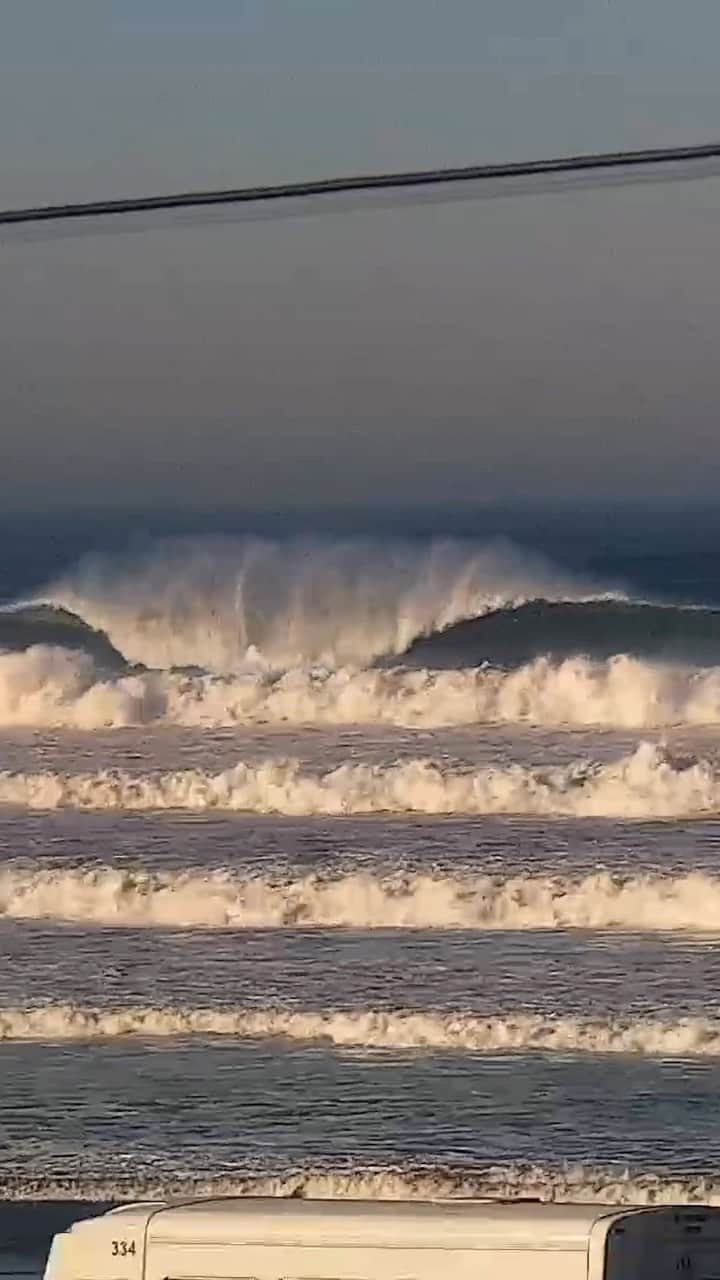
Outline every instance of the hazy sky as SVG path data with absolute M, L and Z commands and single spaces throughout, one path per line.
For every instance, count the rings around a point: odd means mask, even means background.
M 4 508 L 156 501 L 224 505 L 482 499 L 504 494 L 713 493 L 719 480 L 720 178 L 699 181 L 467 201 L 385 209 L 358 207 L 275 220 L 166 218 L 130 234 L 4 235 L 0 248 L 1 502 Z M 716 0 L 437 0 L 63 0 L 7 0 L 0 44 L 0 177 L 3 206 L 424 165 L 524 158 L 585 150 L 701 141 L 720 136 L 720 6 Z

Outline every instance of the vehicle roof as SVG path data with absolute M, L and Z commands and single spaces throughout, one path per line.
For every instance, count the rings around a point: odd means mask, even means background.
M 618 1214 L 618 1208 L 594 1204 L 553 1204 L 536 1202 L 458 1201 L 353 1201 L 246 1197 L 212 1199 L 158 1208 L 149 1216 L 147 1242 L 205 1243 L 360 1244 L 367 1246 L 447 1247 L 449 1236 L 455 1248 L 541 1247 L 547 1249 L 585 1249 L 594 1222 Z

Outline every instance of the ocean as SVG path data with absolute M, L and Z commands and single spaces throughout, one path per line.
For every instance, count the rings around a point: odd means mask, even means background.
M 496 1195 L 623 1202 L 720 1201 L 720 823 L 720 519 L 712 508 L 535 509 L 515 506 L 328 520 L 110 512 L 81 518 L 5 517 L 0 575 L 0 1060 L 0 1225 L 3 1273 L 39 1275 L 52 1231 L 77 1216 L 128 1198 L 238 1192 L 386 1197 Z

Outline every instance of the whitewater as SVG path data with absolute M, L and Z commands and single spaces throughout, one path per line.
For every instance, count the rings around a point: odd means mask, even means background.
M 67 868 L 7 864 L 0 874 L 0 917 L 17 920 L 45 920 L 123 928 L 240 929 L 314 928 L 319 929 L 504 930 L 571 929 L 700 932 L 720 935 L 720 877 L 696 871 L 685 875 L 594 873 L 585 876 L 531 875 L 400 873 L 385 876 L 360 872 L 331 877 L 314 872 L 289 881 L 257 874 L 242 877 L 230 868 L 199 868 L 164 872 L 93 865 Z
M 285 1174 L 265 1175 L 250 1171 L 232 1176 L 178 1176 L 172 1179 L 149 1175 L 144 1178 L 93 1176 L 31 1178 L 9 1177 L 0 1184 L 4 1201 L 67 1201 L 108 1203 L 173 1198 L 201 1198 L 246 1195 L 350 1200 L 529 1199 L 560 1203 L 587 1202 L 611 1205 L 720 1204 L 720 1181 L 701 1174 L 664 1179 L 649 1171 L 578 1165 L 559 1170 L 539 1165 L 496 1165 L 482 1171 L 425 1167 L 358 1168 L 355 1172 L 320 1167 L 294 1169 Z
M 167 539 L 114 551 L 96 545 L 77 561 L 27 578 L 0 607 L 0 1035 L 6 1144 L 0 1159 L 2 1196 L 25 1201 L 204 1193 L 396 1197 L 498 1195 L 625 1202 L 720 1201 L 720 1139 L 713 1119 L 720 1082 L 717 940 L 720 935 L 720 613 L 712 582 L 687 561 L 673 595 L 632 557 L 563 558 L 500 536 L 484 540 L 251 536 Z
M 622 655 L 599 662 L 583 655 L 557 662 L 541 657 L 511 672 L 488 667 L 453 670 L 326 668 L 295 667 L 281 672 L 254 671 L 224 676 L 168 671 L 139 672 L 107 677 L 89 655 L 38 644 L 21 653 L 0 653 L 0 727 L 103 729 L 159 725 L 204 729 L 270 725 L 383 725 L 428 729 L 501 723 L 552 726 L 651 729 L 676 725 L 699 726 L 720 723 L 720 666 L 702 670 Z
M 451 766 L 438 759 L 417 757 L 386 764 L 344 764 L 320 773 L 305 770 L 300 759 L 270 759 L 255 763 L 242 761 L 217 773 L 193 768 L 147 775 L 119 769 L 63 774 L 53 771 L 34 773 L 0 771 L 0 805 L 44 809 L 69 808 L 129 811 L 186 810 L 193 812 L 221 811 L 299 816 L 384 814 L 473 815 L 517 814 L 556 817 L 617 817 L 630 820 L 702 817 L 720 810 L 720 765 L 709 759 L 675 757 L 660 746 L 643 742 L 632 753 L 607 762 L 583 758 L 566 765 L 531 768 L 515 763 L 505 766 Z
M 324 1041 L 334 1046 L 350 1048 L 488 1053 L 501 1052 L 546 1052 L 638 1055 L 660 1057 L 720 1057 L 720 1019 L 688 1018 L 673 1022 L 647 1018 L 623 1019 L 551 1018 L 536 1014 L 518 1013 L 502 1017 L 480 1017 L 475 1014 L 404 1010 L 320 1011 L 288 1011 L 280 1009 L 157 1008 L 133 1007 L 114 1009 L 98 1009 L 62 1004 L 37 1009 L 0 1008 L 0 1040 L 83 1041 L 131 1036 L 159 1039 L 193 1036 L 207 1036 L 262 1040 L 279 1038 L 296 1041 Z

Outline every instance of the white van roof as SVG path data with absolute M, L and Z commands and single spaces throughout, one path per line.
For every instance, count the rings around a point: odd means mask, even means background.
M 538 1248 L 570 1251 L 586 1249 L 591 1229 L 599 1219 L 615 1217 L 636 1210 L 595 1204 L 556 1204 L 536 1202 L 458 1201 L 426 1202 L 316 1200 L 246 1197 L 212 1199 L 156 1208 L 148 1213 L 147 1238 L 149 1242 L 308 1245 L 314 1244 L 382 1246 L 446 1246 L 450 1235 L 456 1248 Z

